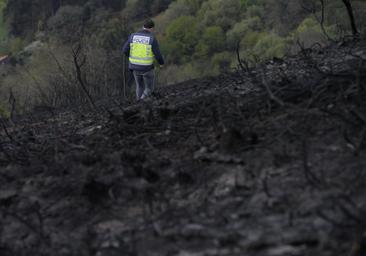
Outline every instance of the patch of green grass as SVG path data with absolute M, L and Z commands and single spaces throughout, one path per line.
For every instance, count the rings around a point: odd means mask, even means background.
M 0 106 L 0 118 L 4 118 L 6 119 L 10 117 L 10 113 L 6 108 L 1 105 Z
M 7 3 L 7 0 L 0 0 L 0 53 L 1 55 L 5 53 L 2 50 L 4 43 L 4 39 L 6 35 L 6 32 L 3 18 L 3 11 Z

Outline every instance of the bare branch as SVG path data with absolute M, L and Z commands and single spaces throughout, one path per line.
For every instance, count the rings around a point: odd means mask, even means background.
M 10 118 L 11 122 L 14 122 L 15 111 L 16 105 L 16 98 L 14 96 L 12 89 L 10 89 L 8 102 L 9 102 L 11 108 L 10 113 Z
M 320 25 L 323 33 L 327 38 L 328 40 L 333 41 L 334 41 L 329 35 L 326 30 L 324 26 L 325 16 L 325 5 L 324 0 L 319 0 L 321 4 L 321 12 Z
M 82 60 L 81 61 L 79 60 L 80 56 L 81 48 L 82 48 L 81 43 L 78 43 L 78 44 L 75 49 L 72 49 L 73 59 L 74 64 L 76 71 L 77 79 L 79 83 L 79 84 L 86 95 L 90 103 L 96 111 L 97 108 L 88 90 L 85 82 L 82 76 L 82 69 L 81 71 L 82 66 L 86 63 L 86 55 L 82 56 Z
M 359 35 L 359 33 L 357 28 L 353 11 L 353 8 L 350 0 L 342 0 L 344 4 L 346 7 L 349 18 L 353 36 L 355 36 Z
M 237 60 L 240 67 L 242 71 L 249 73 L 249 66 L 247 62 L 245 61 L 243 65 L 243 61 L 240 57 L 240 41 L 238 41 L 237 44 L 236 50 Z
M 273 93 L 269 85 L 268 80 L 266 74 L 265 68 L 263 66 L 262 71 L 262 84 L 266 90 L 268 97 L 282 107 L 285 106 L 285 103 Z

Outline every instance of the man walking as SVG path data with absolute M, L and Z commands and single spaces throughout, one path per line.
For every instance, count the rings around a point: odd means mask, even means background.
M 130 35 L 126 43 L 124 44 L 123 49 L 124 54 L 129 57 L 129 69 L 133 71 L 134 76 L 136 84 L 136 96 L 137 100 L 141 100 L 146 98 L 150 96 L 154 88 L 154 57 L 162 68 L 164 64 L 164 60 L 160 52 L 159 46 L 158 42 L 153 33 L 155 24 L 152 20 L 148 20 L 143 24 L 143 29 L 137 32 Z

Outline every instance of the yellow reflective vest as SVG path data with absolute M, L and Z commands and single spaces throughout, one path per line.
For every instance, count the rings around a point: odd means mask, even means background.
M 132 39 L 130 45 L 130 49 L 129 60 L 131 64 L 137 65 L 148 66 L 153 65 L 154 59 L 154 55 L 152 49 L 152 42 L 153 38 L 152 37 L 147 35 L 136 34 L 131 37 L 133 38 Z

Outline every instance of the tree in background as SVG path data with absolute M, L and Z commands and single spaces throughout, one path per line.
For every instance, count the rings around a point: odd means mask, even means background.
M 301 41 L 307 48 L 317 42 L 326 44 L 330 38 L 336 40 L 352 33 L 356 35 L 362 31 L 362 19 L 357 19 L 365 8 L 366 2 L 358 0 L 233 0 L 12 0 L 7 2 L 4 11 L 5 26 L 7 31 L 7 47 L 2 48 L 4 53 L 12 52 L 14 56 L 34 40 L 44 40 L 52 50 L 60 49 L 57 54 L 67 56 L 67 50 L 80 41 L 88 42 L 84 48 L 88 60 L 85 69 L 89 71 L 90 84 L 96 89 L 98 84 L 116 83 L 120 75 L 119 62 L 119 49 L 129 33 L 141 26 L 141 20 L 155 15 L 159 40 L 168 65 L 161 73 L 160 77 L 167 83 L 208 75 L 213 75 L 231 70 L 237 66 L 236 50 L 239 44 L 239 55 L 254 65 L 255 61 L 265 61 L 274 57 L 283 57 L 287 52 L 296 53 L 296 41 Z M 47 58 L 39 58 L 35 55 L 27 58 L 35 65 L 43 66 L 47 71 Z M 48 72 L 40 72 L 41 68 L 33 68 L 34 76 L 43 76 Z M 63 81 L 52 77 L 52 81 Z M 102 79 L 99 74 L 104 74 Z
M 24 37 L 28 39 L 31 38 L 38 28 L 38 24 L 40 20 L 44 21 L 53 14 L 53 6 L 51 1 L 45 0 L 12 0 L 7 2 L 7 4 L 4 10 L 4 16 L 8 29 L 7 29 L 10 34 L 14 36 L 20 36 Z
M 243 11 L 242 6 L 240 2 L 236 0 L 213 0 L 209 1 L 204 1 L 200 9 L 197 14 L 200 19 L 200 26 L 210 26 L 214 25 L 219 26 L 225 31 L 229 30 L 234 24 L 240 20 Z
M 167 29 L 166 34 L 166 45 L 165 49 L 170 57 L 169 60 L 172 62 L 176 62 L 180 63 L 190 61 L 195 51 L 195 48 L 199 38 L 197 27 L 197 20 L 192 16 L 181 16 L 172 22 Z
M 211 26 L 206 28 L 205 28 L 203 32 L 195 49 L 195 51 L 197 55 L 197 57 L 209 57 L 213 54 L 222 51 L 225 47 L 225 43 L 226 39 L 225 38 L 225 34 L 223 30 L 220 26 Z

